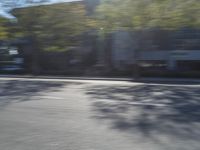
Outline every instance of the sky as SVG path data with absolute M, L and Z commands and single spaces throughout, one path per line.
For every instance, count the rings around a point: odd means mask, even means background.
M 53 4 L 63 2 L 68 2 L 77 1 L 81 1 L 79 0 L 0 0 L 0 16 L 1 16 L 12 19 L 13 18 L 15 17 L 13 16 L 8 12 L 14 8 L 26 7 L 31 6 L 37 5 L 48 4 Z

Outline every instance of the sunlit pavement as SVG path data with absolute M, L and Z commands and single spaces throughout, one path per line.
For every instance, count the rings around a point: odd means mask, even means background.
M 126 81 L 110 81 L 88 80 L 40 79 L 0 78 L 0 150 L 200 150 L 200 84 L 161 84 L 137 83 Z

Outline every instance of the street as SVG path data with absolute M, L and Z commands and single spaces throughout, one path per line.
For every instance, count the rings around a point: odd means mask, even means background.
M 69 80 L 58 79 L 46 79 L 0 78 L 0 150 L 200 150 L 200 84 L 163 84 L 141 83 L 136 83 L 128 81 Z

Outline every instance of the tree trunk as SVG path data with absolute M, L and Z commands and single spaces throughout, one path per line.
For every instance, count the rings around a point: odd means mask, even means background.
M 38 44 L 35 38 L 33 36 L 31 39 L 32 46 L 31 51 L 32 59 L 30 69 L 31 67 L 31 73 L 34 75 L 39 75 L 41 70 L 40 69 L 40 64 L 39 66 L 40 62 L 39 64 L 40 60 L 40 51 L 38 47 Z
M 32 62 L 31 66 L 32 64 L 31 69 L 31 73 L 34 75 L 39 75 L 41 70 L 40 69 L 39 63 L 38 60 L 39 62 L 38 56 L 33 56 L 32 61 Z M 34 55 L 34 54 L 33 53 L 33 55 Z
M 132 38 L 136 40 L 136 46 L 136 47 L 134 51 L 134 59 L 133 72 L 133 76 L 134 80 L 139 80 L 140 78 L 140 72 L 139 57 L 139 53 L 141 49 L 142 45 L 142 41 L 143 31 L 139 31 L 138 34 L 136 34 L 136 36 L 135 35 L 132 37 L 137 37 L 136 38 L 136 39 L 134 38 Z

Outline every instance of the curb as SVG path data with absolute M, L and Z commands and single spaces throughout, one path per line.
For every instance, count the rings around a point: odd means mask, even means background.
M 129 78 L 112 78 L 96 77 L 71 77 L 55 76 L 37 76 L 27 75 L 23 76 L 15 75 L 0 75 L 0 78 L 19 78 L 34 79 L 59 79 L 74 80 L 95 80 L 110 81 L 134 81 L 133 79 Z
M 24 75 L 0 75 L 0 78 L 17 78 L 34 79 L 58 79 L 75 80 L 92 80 L 109 81 L 126 81 L 130 82 L 147 83 L 160 83 L 167 84 L 165 83 L 172 84 L 178 84 L 176 83 L 183 84 L 190 84 L 188 83 L 195 84 L 200 84 L 200 79 L 196 79 L 180 78 L 141 78 L 137 80 L 130 78 L 113 78 L 95 77 L 73 77 L 55 76 L 42 76 Z

